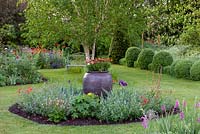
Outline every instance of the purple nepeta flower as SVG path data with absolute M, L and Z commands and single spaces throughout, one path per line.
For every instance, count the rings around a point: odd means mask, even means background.
M 123 87 L 127 86 L 128 84 L 128 83 L 122 80 L 119 80 L 119 85 Z
M 184 118 L 184 112 L 180 112 L 180 119 L 183 120 Z
M 166 112 L 166 108 L 165 105 L 162 105 L 161 108 L 162 112 Z
M 197 122 L 199 122 L 200 124 L 200 116 L 197 120 Z
M 177 99 L 175 103 L 174 109 L 178 109 L 179 107 L 179 101 Z
M 184 109 L 185 108 L 187 104 L 187 103 L 184 99 L 182 103 Z
M 144 128 L 146 129 L 148 126 L 148 119 L 146 115 L 142 117 L 141 116 L 142 123 L 141 123 Z
M 195 105 L 196 108 L 200 108 L 200 102 L 196 103 L 196 107 Z

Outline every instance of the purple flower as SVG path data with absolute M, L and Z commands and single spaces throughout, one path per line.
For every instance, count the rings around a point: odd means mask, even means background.
M 199 122 L 200 124 L 200 116 L 197 120 L 197 122 Z
M 184 109 L 185 108 L 187 104 L 187 103 L 184 99 L 182 103 Z
M 161 108 L 162 112 L 166 112 L 166 108 L 165 105 L 162 105 Z
M 119 80 L 119 85 L 123 87 L 127 86 L 128 84 L 128 83 L 122 80 Z
M 141 116 L 142 123 L 141 123 L 144 128 L 146 129 L 148 126 L 148 119 L 146 115 L 142 117 Z
M 196 107 L 195 105 L 196 108 L 200 108 L 200 102 L 196 103 Z
M 179 101 L 177 99 L 175 103 L 174 109 L 178 109 L 179 107 Z
M 184 112 L 180 112 L 180 119 L 183 120 L 184 118 Z

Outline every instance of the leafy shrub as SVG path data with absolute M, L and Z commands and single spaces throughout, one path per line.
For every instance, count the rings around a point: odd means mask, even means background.
M 167 97 L 161 96 L 161 92 L 158 90 L 151 90 L 149 91 L 148 91 L 142 94 L 141 97 L 141 103 L 144 111 L 146 112 L 150 110 L 157 111 L 155 112 L 160 113 L 162 112 L 161 107 L 163 105 L 165 105 L 166 110 L 170 111 L 169 110 L 173 107 L 174 100 L 170 97 Z
M 173 63 L 171 65 L 170 71 L 170 75 L 175 77 L 175 67 L 178 61 L 179 62 L 181 60 L 175 60 L 177 61 L 173 61 Z
M 119 60 L 119 64 L 122 65 L 126 66 L 126 58 L 122 58 Z
M 171 66 L 165 66 L 163 69 L 163 73 L 166 74 L 171 75 Z
M 110 48 L 110 52 L 109 57 L 112 58 L 112 63 L 117 64 L 118 64 L 120 59 L 124 57 L 127 49 L 128 49 L 129 45 L 129 43 L 128 39 L 126 35 L 126 31 L 127 31 L 121 23 L 120 25 L 120 21 L 118 22 L 117 23 L 117 27 L 115 31 L 114 32 L 114 37 Z
M 95 117 L 97 112 L 96 109 L 97 111 L 99 103 L 99 99 L 95 94 L 89 93 L 86 95 L 85 94 L 76 96 L 72 102 L 70 111 L 72 118 L 84 118 Z
M 105 59 L 107 58 L 103 59 L 105 58 L 98 58 L 93 60 L 87 61 L 88 65 L 86 65 L 87 70 L 88 72 L 95 71 L 108 71 L 108 70 L 110 67 L 111 66 L 110 59 Z
M 134 61 L 134 66 L 135 68 L 139 68 L 139 66 L 138 61 Z
M 61 68 L 65 66 L 65 58 L 61 55 L 57 53 L 42 53 L 40 52 L 37 59 L 36 66 L 41 69 L 45 69 L 50 68 L 52 69 Z
M 154 53 L 152 49 L 143 49 L 140 53 L 138 57 L 138 60 L 137 61 L 140 68 L 141 69 L 148 69 L 148 64 L 149 66 L 150 62 L 151 64 L 153 59 Z
M 148 66 L 148 70 L 153 71 L 153 63 L 150 63 Z
M 82 68 L 84 67 L 80 67 L 76 66 L 78 67 L 68 67 L 67 70 L 68 73 L 82 73 L 84 69 Z
M 1 65 L 0 67 L 1 73 L 4 77 L 4 81 L 6 84 L 7 85 L 26 84 L 35 83 L 41 82 L 42 78 L 40 74 L 39 73 L 36 69 L 34 59 L 33 61 L 29 55 L 16 56 L 9 54 L 11 55 L 7 54 L 9 55 L 0 56 L 1 61 Z
M 4 75 L 0 73 L 0 86 L 5 86 L 6 84 L 6 77 L 4 76 L 2 76 Z
M 130 67 L 134 67 L 134 61 L 136 61 L 140 52 L 141 52 L 141 49 L 137 47 L 129 47 L 126 52 L 125 59 L 126 57 L 127 66 Z
M 74 89 L 68 89 L 62 86 L 57 84 L 52 84 L 54 85 L 44 85 L 41 89 L 37 90 L 31 88 L 31 87 L 25 90 L 23 90 L 19 89 L 20 97 L 21 95 L 19 102 L 18 102 L 23 109 L 24 110 L 27 112 L 34 114 L 38 114 L 49 118 L 49 120 L 56 122 L 58 122 L 67 118 L 67 117 L 70 113 L 70 109 L 74 95 L 77 94 L 76 90 Z
M 200 80 L 200 61 L 196 61 L 192 66 L 190 70 L 190 75 L 192 80 L 197 80 L 195 81 Z
M 159 52 L 158 53 L 154 55 L 152 63 L 153 63 L 153 69 L 155 72 L 159 72 L 161 68 L 165 67 L 166 66 L 171 65 L 173 61 L 173 58 L 169 52 L 161 51 Z
M 193 63 L 192 61 L 188 60 L 181 60 L 177 62 L 175 66 L 175 76 L 178 78 L 184 78 L 189 79 L 190 77 L 190 69 Z
M 109 122 L 119 122 L 125 120 L 130 120 L 139 118 L 142 114 L 141 107 L 140 103 L 138 103 L 140 98 L 137 93 L 131 93 L 130 91 L 124 90 L 117 90 L 116 92 L 112 91 L 111 93 L 108 93 L 106 99 L 102 97 L 100 100 L 99 111 L 97 114 L 98 119 Z

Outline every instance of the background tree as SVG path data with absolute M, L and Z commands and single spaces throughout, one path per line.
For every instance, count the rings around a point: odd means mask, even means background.
M 125 1 L 123 0 L 115 0 L 117 1 L 109 0 L 89 0 L 85 1 L 81 0 L 68 0 L 70 1 L 62 0 L 56 0 L 58 1 L 50 0 L 43 1 L 37 0 L 27 0 L 28 4 L 25 14 L 27 19 L 24 29 L 28 32 L 23 36 L 30 40 L 32 45 L 41 44 L 45 46 L 51 45 L 58 41 L 58 40 L 63 39 L 69 42 L 73 43 L 73 45 L 77 45 L 81 44 L 85 50 L 86 59 L 94 59 L 97 42 L 98 39 L 104 37 L 109 38 L 110 42 L 111 42 L 113 35 L 115 29 L 116 21 L 119 17 L 122 17 L 122 21 L 124 25 L 127 25 L 127 33 L 132 40 L 134 40 L 139 37 L 140 34 L 144 27 L 144 21 L 141 16 L 140 4 L 137 4 L 138 1 L 134 0 Z M 92 51 L 92 57 L 89 56 Z

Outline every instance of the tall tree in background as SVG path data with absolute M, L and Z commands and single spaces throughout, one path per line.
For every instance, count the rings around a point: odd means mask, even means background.
M 146 0 L 145 7 L 145 11 L 146 15 L 147 23 L 146 37 L 152 39 L 156 40 L 157 36 L 160 35 L 161 37 L 162 44 L 169 45 L 175 45 L 179 39 L 180 35 L 186 30 L 189 25 L 198 25 L 200 13 L 200 1 L 196 0 Z
M 144 28 L 144 20 L 141 16 L 141 10 L 137 7 L 142 6 L 138 2 L 138 0 L 130 0 L 126 1 L 122 0 L 70 0 L 47 0 L 43 1 L 39 0 L 25 0 L 29 3 L 25 13 L 26 15 L 26 23 L 24 27 L 27 31 L 24 35 L 27 39 L 31 41 L 31 44 L 38 44 L 47 45 L 52 44 L 61 39 L 71 42 L 76 42 L 73 44 L 81 44 L 85 50 L 86 59 L 94 59 L 97 42 L 97 38 L 108 37 L 112 40 L 113 34 L 116 29 L 116 21 L 120 16 L 124 25 L 126 25 L 128 37 L 134 40 L 138 38 L 141 32 Z M 92 55 L 90 58 L 90 54 Z
M 23 3 L 18 6 L 17 5 L 17 1 L 19 0 L 0 0 L 0 49 L 2 49 L 5 47 L 16 47 L 16 45 L 20 45 L 22 42 L 20 36 L 20 26 L 19 28 L 20 23 L 23 23 L 24 21 L 23 13 L 22 12 L 26 6 L 26 3 Z

